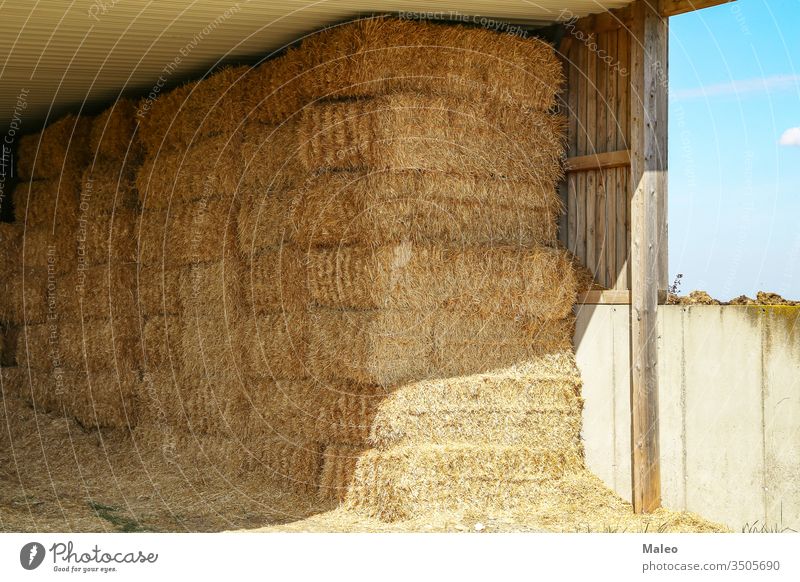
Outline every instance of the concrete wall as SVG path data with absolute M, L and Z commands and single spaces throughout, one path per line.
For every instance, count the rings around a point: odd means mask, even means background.
M 800 307 L 662 306 L 659 312 L 660 441 L 663 505 L 675 509 L 685 509 L 726 524 L 738 532 L 747 524 L 800 530 Z M 575 341 L 579 366 L 583 375 L 585 404 L 583 433 L 588 466 L 623 497 L 630 500 L 630 381 L 629 306 L 585 306 L 579 307 Z

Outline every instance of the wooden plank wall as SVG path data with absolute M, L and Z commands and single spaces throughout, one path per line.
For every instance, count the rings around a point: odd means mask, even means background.
M 568 116 L 568 159 L 629 150 L 630 130 L 630 43 L 626 12 L 583 19 L 569 24 L 560 46 L 567 80 L 562 106 Z M 567 212 L 561 222 L 560 240 L 594 273 L 596 282 L 608 289 L 629 290 L 630 209 L 629 164 L 609 168 L 569 170 L 561 190 Z

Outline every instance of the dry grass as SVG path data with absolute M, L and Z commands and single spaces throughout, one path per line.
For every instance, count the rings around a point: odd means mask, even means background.
M 56 283 L 57 290 L 55 310 L 62 321 L 85 321 L 89 325 L 88 320 L 101 320 L 136 317 L 138 313 L 136 301 L 136 266 L 129 264 L 112 264 L 92 267 L 77 271 L 73 271 L 59 279 Z
M 422 97 L 412 94 L 398 94 L 362 100 L 317 104 L 304 110 L 299 125 L 300 157 L 307 171 L 312 172 L 324 169 L 350 170 L 369 169 L 398 170 L 430 170 L 466 175 L 509 178 L 532 181 L 543 186 L 555 184 L 561 174 L 561 156 L 564 139 L 565 119 L 538 111 L 525 111 L 488 102 L 473 103 L 450 97 Z
M 313 250 L 308 253 L 308 284 L 311 301 L 320 306 L 358 309 L 443 309 L 478 315 L 502 314 L 511 317 L 539 318 L 543 320 L 562 319 L 571 313 L 576 294 L 575 278 L 566 253 L 546 248 L 526 250 L 515 247 L 480 247 L 456 248 L 405 242 L 376 248 L 350 247 L 326 250 Z
M 2 248 L 0 255 L 0 280 L 7 281 L 19 271 L 21 264 L 21 254 L 22 232 L 18 225 L 10 223 L 0 222 L 0 248 Z
M 185 325 L 181 317 L 174 316 L 155 316 L 146 318 L 141 328 L 141 333 L 136 348 L 141 357 L 142 366 L 145 376 L 160 374 L 171 374 L 179 372 L 182 368 L 183 364 L 181 336 Z
M 51 179 L 75 172 L 79 175 L 88 161 L 90 153 L 89 144 L 89 136 L 92 124 L 91 117 L 68 115 L 47 126 L 41 133 L 24 135 L 20 138 L 17 156 L 17 172 L 21 179 Z
M 190 265 L 180 270 L 179 299 L 183 313 L 188 317 L 225 314 L 231 318 L 238 318 L 246 309 L 243 300 L 243 286 L 245 281 L 242 266 L 235 256 L 229 256 L 223 261 Z
M 556 219 L 560 206 L 554 187 L 530 182 L 489 179 L 424 171 L 388 172 L 333 172 L 311 177 L 297 193 L 291 207 L 289 238 L 304 246 L 375 245 L 408 240 L 415 242 L 467 244 L 511 244 L 523 246 L 545 243 L 556 239 Z M 260 212 L 242 207 L 242 213 L 257 214 L 263 238 L 269 233 L 281 233 L 284 228 L 285 197 L 263 197 Z
M 181 298 L 185 295 L 180 286 L 187 281 L 182 275 L 183 267 L 164 268 L 159 265 L 138 265 L 136 287 L 135 285 L 138 312 L 143 316 L 147 317 L 152 316 L 177 315 L 181 313 L 183 308 Z
M 297 122 L 293 119 L 277 125 L 272 125 L 255 122 L 248 122 L 242 126 L 243 139 L 241 152 L 237 152 L 245 162 L 245 168 L 242 178 L 242 185 L 251 187 L 260 193 L 273 192 L 280 192 L 301 183 L 306 177 L 299 155 L 301 150 L 298 140 Z
M 51 306 L 54 305 L 52 295 L 48 296 L 48 289 L 54 289 L 60 276 L 56 274 L 49 274 L 45 269 L 37 268 L 26 268 L 24 272 L 25 276 L 23 280 L 21 269 L 14 274 L 0 280 L 0 287 L 3 291 L 0 303 L 0 322 L 10 322 L 15 324 L 34 323 L 44 323 L 51 311 Z
M 85 220 L 80 221 L 71 240 L 74 249 L 71 254 L 75 261 L 87 266 L 95 265 L 135 263 L 137 258 L 136 231 L 138 223 L 138 212 L 132 209 L 118 208 L 111 214 L 104 214 L 92 213 L 85 216 Z

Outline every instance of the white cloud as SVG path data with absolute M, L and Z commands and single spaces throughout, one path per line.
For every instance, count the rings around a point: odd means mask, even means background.
M 705 98 L 730 95 L 741 95 L 755 93 L 770 93 L 783 90 L 800 89 L 800 75 L 775 75 L 775 76 L 735 80 L 723 83 L 712 84 L 694 88 L 680 89 L 670 91 L 670 98 L 677 100 L 681 100 L 697 98 Z
M 785 130 L 781 136 L 779 141 L 780 145 L 787 146 L 800 146 L 800 127 L 793 127 Z

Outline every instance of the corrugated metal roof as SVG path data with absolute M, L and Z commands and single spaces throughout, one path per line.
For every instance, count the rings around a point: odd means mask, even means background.
M 130 94 L 146 93 L 163 74 L 170 85 L 200 75 L 222 62 L 252 62 L 326 25 L 377 12 L 418 12 L 437 18 L 458 17 L 481 24 L 481 17 L 509 22 L 546 22 L 558 19 L 565 9 L 577 17 L 627 5 L 631 0 L 507 0 L 448 0 L 430 1 L 408 0 L 300 0 L 223 2 L 216 0 L 42 0 L 35 2 L 5 2 L 0 5 L 0 103 L 0 126 L 7 129 L 13 118 L 22 132 L 35 131 L 45 118 L 53 118 L 68 110 L 78 111 L 82 105 L 96 111 L 98 104 L 115 99 L 122 92 Z

